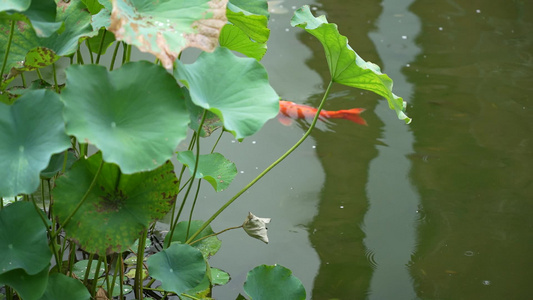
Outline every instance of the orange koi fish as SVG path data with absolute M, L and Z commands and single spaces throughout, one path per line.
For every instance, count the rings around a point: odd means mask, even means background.
M 289 118 L 297 119 L 298 118 L 313 118 L 317 111 L 317 109 L 306 105 L 303 105 L 288 101 L 280 100 L 280 110 L 278 116 L 278 120 L 284 125 L 289 125 L 293 122 Z M 323 119 L 335 118 L 336 119 L 345 119 L 361 125 L 367 125 L 366 121 L 359 114 L 366 109 L 360 108 L 352 108 L 354 109 L 345 110 L 331 111 L 321 110 L 320 114 L 320 118 Z

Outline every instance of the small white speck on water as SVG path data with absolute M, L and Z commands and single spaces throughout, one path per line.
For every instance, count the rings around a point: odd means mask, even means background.
M 483 280 L 482 283 L 482 284 L 486 286 L 491 285 L 491 281 L 487 280 Z
M 407 36 L 403 35 L 402 38 L 403 39 L 405 40 L 406 38 L 407 40 Z
M 288 32 L 289 32 L 289 28 L 286 28 L 285 31 Z
M 316 146 L 314 145 L 311 147 L 314 149 L 316 149 Z
M 410 67 L 410 64 L 406 64 L 406 67 Z
M 245 171 L 240 171 L 241 174 L 245 173 L 243 172 Z
M 439 27 L 438 30 L 441 31 L 443 30 L 443 27 Z
M 318 8 L 316 7 L 312 7 L 312 10 L 316 11 Z
M 237 140 L 232 140 L 231 143 L 235 143 L 236 141 Z
M 252 141 L 252 144 L 256 144 L 256 141 Z
M 478 9 L 477 8 L 476 13 L 481 13 L 481 11 L 482 10 Z
M 345 206 L 340 206 L 341 209 L 345 208 L 343 207 Z

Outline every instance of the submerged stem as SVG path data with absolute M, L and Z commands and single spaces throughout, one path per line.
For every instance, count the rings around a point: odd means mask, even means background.
M 310 134 L 315 126 L 318 120 L 325 101 L 329 95 L 330 90 L 333 83 L 333 81 L 330 81 L 327 87 L 323 97 L 318 108 L 314 118 L 310 126 L 306 132 L 299 141 L 294 144 L 289 150 L 280 157 L 269 166 L 247 185 L 240 191 L 229 200 L 207 220 L 185 243 L 190 244 L 194 239 L 199 234 L 221 213 L 239 197 L 271 170 L 276 166 L 295 150 L 299 146 L 301 145 Z

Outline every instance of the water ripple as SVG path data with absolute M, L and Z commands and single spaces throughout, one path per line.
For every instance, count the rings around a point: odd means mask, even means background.
M 378 265 L 375 259 L 375 255 L 374 251 L 370 249 L 366 249 L 365 252 L 365 256 L 367 260 L 368 260 L 370 264 L 373 269 L 376 269 Z

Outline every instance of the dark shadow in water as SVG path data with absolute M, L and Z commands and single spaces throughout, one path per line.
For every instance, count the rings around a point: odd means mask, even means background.
M 417 40 L 422 53 L 403 71 L 415 88 L 409 115 L 415 120 L 411 126 L 415 139 L 415 153 L 411 157 L 413 167 L 410 176 L 420 195 L 424 218 L 419 222 L 417 247 L 410 264 L 410 270 L 418 296 L 422 299 L 529 299 L 533 293 L 531 282 L 533 275 L 533 159 L 533 97 L 533 2 L 514 0 L 473 1 L 469 0 L 417 0 L 410 10 L 419 17 L 423 26 Z
M 370 93 L 336 84 L 325 109 L 332 110 L 360 107 L 368 109 L 363 115 L 370 126 L 363 126 L 344 120 L 332 120 L 330 124 L 321 123 L 312 134 L 317 146 L 317 155 L 323 166 L 326 175 L 317 215 L 309 226 L 310 240 L 319 255 L 321 262 L 312 293 L 312 299 L 364 299 L 367 295 L 373 271 L 373 264 L 367 257 L 368 252 L 363 243 L 365 235 L 361 227 L 368 207 L 368 200 L 365 189 L 368 178 L 369 163 L 378 155 L 376 144 L 381 132 L 382 123 L 373 112 L 377 102 L 378 97 Z M 365 2 L 357 5 L 357 9 L 348 9 L 345 1 L 324 1 L 322 7 L 327 13 L 328 21 L 338 25 L 340 33 L 348 37 L 350 45 L 365 59 L 380 64 L 374 45 L 367 34 L 375 28 L 374 24 L 381 12 L 380 1 Z M 306 33 L 301 33 L 298 38 L 316 54 L 306 64 L 321 75 L 325 84 L 330 80 L 329 72 L 322 45 L 313 37 Z M 323 95 L 316 95 L 306 103 L 317 107 Z M 323 14 L 319 9 L 314 15 Z

